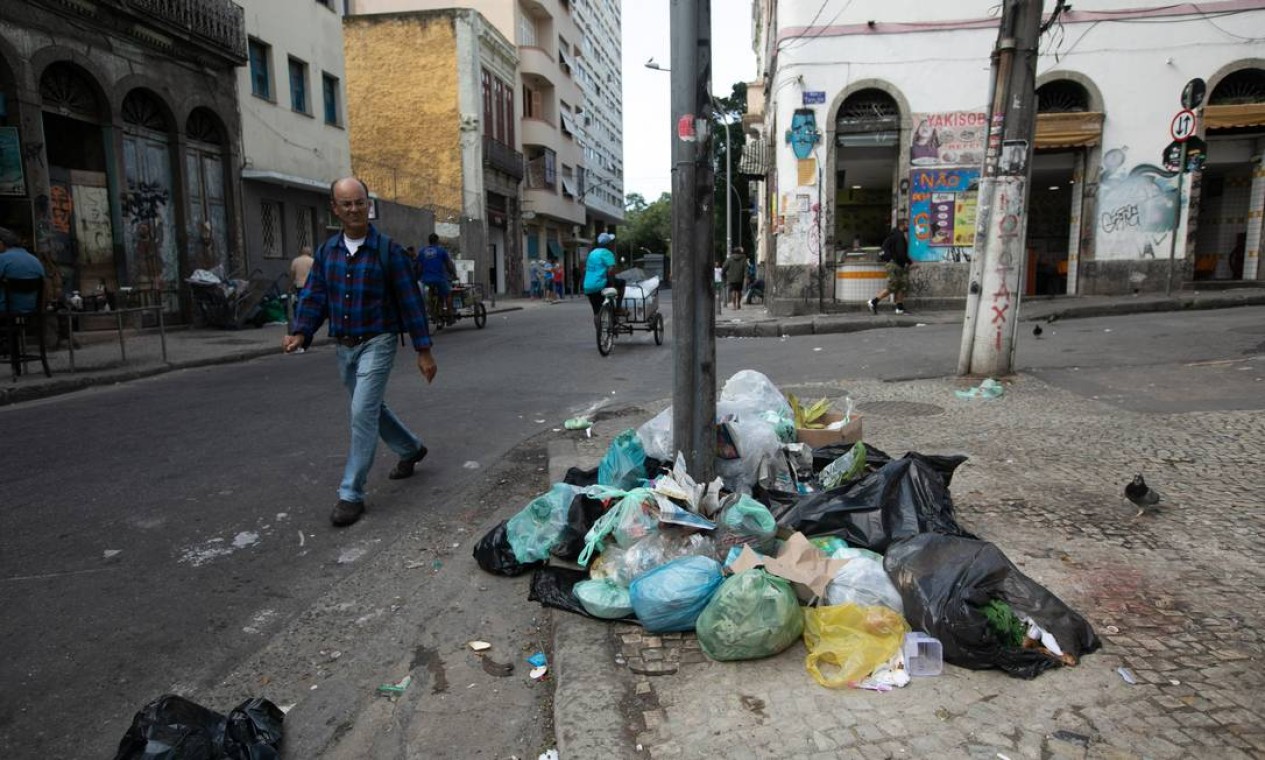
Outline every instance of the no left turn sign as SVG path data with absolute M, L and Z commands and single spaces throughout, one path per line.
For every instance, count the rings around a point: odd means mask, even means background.
M 1170 125 L 1170 133 L 1173 139 L 1178 142 L 1183 142 L 1187 140 L 1195 133 L 1196 127 L 1196 117 L 1193 111 L 1187 109 L 1183 109 L 1174 116 Z

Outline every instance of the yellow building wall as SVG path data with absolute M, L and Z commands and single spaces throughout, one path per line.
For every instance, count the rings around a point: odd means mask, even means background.
M 462 171 L 459 138 L 457 47 L 452 15 L 439 13 L 426 15 L 353 17 L 344 20 L 347 114 L 353 169 L 378 197 L 408 205 L 462 211 Z

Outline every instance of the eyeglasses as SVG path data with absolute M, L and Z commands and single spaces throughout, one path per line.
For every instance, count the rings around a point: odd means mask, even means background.
M 343 201 L 336 201 L 335 205 L 342 210 L 363 209 L 368 206 L 368 201 L 365 199 L 355 199 L 357 200 Z

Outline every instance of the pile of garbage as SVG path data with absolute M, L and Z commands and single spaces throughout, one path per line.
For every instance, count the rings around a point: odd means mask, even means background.
M 803 639 L 809 674 L 823 686 L 886 689 L 907 684 L 911 675 L 938 675 L 942 661 L 972 669 L 998 668 L 1013 676 L 1031 678 L 1050 668 L 1071 664 L 1101 646 L 1089 623 L 1046 589 L 1020 572 L 997 547 L 972 535 L 957 523 L 949 490 L 954 472 L 967 457 L 910 452 L 897 459 L 867 443 L 813 435 L 816 449 L 804 443 L 791 404 L 765 375 L 745 369 L 725 383 L 718 401 L 716 480 L 696 483 L 679 454 L 671 461 L 671 410 L 615 437 L 595 471 L 575 470 L 484 536 L 474 549 L 475 560 L 488 572 L 515 576 L 532 570 L 531 600 L 594 618 L 638 623 L 651 633 L 695 631 L 703 652 L 716 661 L 750 660 L 778 654 Z

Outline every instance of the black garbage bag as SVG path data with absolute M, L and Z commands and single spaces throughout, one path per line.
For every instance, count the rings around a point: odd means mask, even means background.
M 883 553 L 893 541 L 927 532 L 975 538 L 956 523 L 952 500 L 943 476 L 937 468 L 951 464 L 956 468 L 966 457 L 940 457 L 935 465 L 928 457 L 912 452 L 900 459 L 889 461 L 878 470 L 834 489 L 803 495 L 787 508 L 771 506 L 780 527 L 802 532 L 809 537 L 836 535 L 844 539 L 849 545 Z
M 599 618 L 589 613 L 575 596 L 573 590 L 577 583 L 591 579 L 587 571 L 551 566 L 537 568 L 533 574 L 530 585 L 529 601 L 535 601 L 545 606 L 577 614 L 597 620 L 613 620 L 609 618 Z M 639 623 L 634 614 L 627 617 L 614 619 L 616 622 Z
M 563 482 L 573 486 L 585 487 L 597 484 L 597 478 L 598 468 L 594 467 L 586 470 L 572 465 L 567 471 L 564 476 Z
M 1100 642 L 1089 623 L 1046 589 L 1020 572 L 995 545 L 981 540 L 927 533 L 892 544 L 884 559 L 884 568 L 901 594 L 905 615 L 912 629 L 924 631 L 942 642 L 944 661 L 972 669 L 999 668 L 1012 676 L 1029 679 L 1061 664 L 1059 660 L 1035 649 L 1025 649 L 1003 641 L 990 624 L 982 609 L 994 600 L 1004 601 L 1019 618 L 1029 618 L 1054 637 L 1062 651 L 1078 658 L 1099 648 Z
M 283 712 L 269 701 L 260 697 L 245 701 L 231 712 L 228 717 L 179 696 L 168 694 L 155 699 L 138 711 L 119 745 L 115 760 L 273 760 L 280 757 L 279 748 L 282 737 Z
M 570 504 L 566 523 L 557 542 L 549 551 L 553 556 L 572 562 L 576 562 L 586 546 L 585 537 L 596 521 L 605 512 L 603 503 L 599 500 L 591 498 L 581 493 L 577 493 Z
M 521 563 L 517 560 L 508 538 L 507 521 L 502 521 L 490 531 L 474 546 L 473 556 L 480 567 L 490 573 L 507 576 L 518 576 L 543 563 Z
M 931 466 L 942 478 L 946 487 L 950 487 L 952 478 L 957 467 L 965 461 L 967 457 L 960 455 L 932 455 L 915 452 L 908 452 L 905 457 L 918 458 Z M 818 473 L 839 457 L 848 453 L 854 444 L 838 443 L 813 449 L 813 472 Z M 876 471 L 894 460 L 890 455 L 866 442 L 866 472 Z

